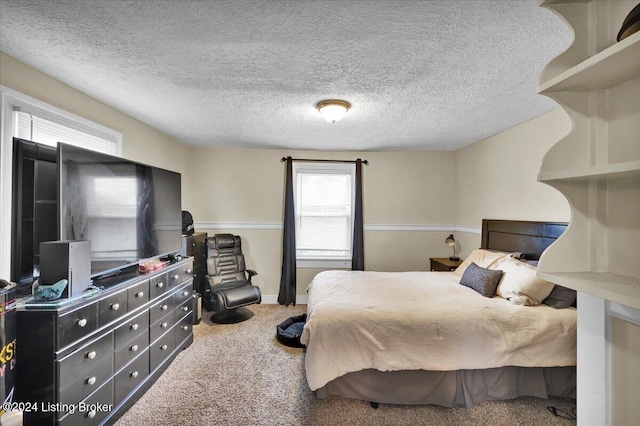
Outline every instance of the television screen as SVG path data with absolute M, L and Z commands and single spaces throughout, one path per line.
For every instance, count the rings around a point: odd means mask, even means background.
M 181 250 L 181 175 L 177 173 L 76 147 L 58 143 L 60 235 L 60 240 L 91 240 L 91 274 L 96 277 L 137 263 L 141 259 L 161 256 Z

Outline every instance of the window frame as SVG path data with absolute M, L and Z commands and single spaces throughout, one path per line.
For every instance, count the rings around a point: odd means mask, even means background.
M 355 211 L 355 163 L 294 162 L 292 166 L 293 196 L 294 202 L 296 233 L 296 264 L 298 268 L 320 268 L 351 269 L 353 250 L 353 231 Z M 350 217 L 349 254 L 348 256 L 298 256 L 298 240 L 300 235 L 298 218 L 300 217 L 295 207 L 297 204 L 297 185 L 299 172 L 304 173 L 339 174 L 351 174 L 351 208 Z

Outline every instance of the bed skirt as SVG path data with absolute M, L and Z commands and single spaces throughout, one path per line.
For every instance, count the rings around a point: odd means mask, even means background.
M 544 398 L 551 396 L 576 398 L 576 367 L 562 367 L 532 368 L 510 366 L 480 370 L 439 371 L 411 370 L 384 372 L 372 369 L 349 373 L 334 380 L 316 391 L 316 396 L 321 399 L 331 395 L 340 395 L 345 397 L 380 403 L 413 405 L 418 404 L 430 404 L 451 407 L 459 405 L 472 406 L 485 401 L 513 399 L 522 396 L 532 396 Z

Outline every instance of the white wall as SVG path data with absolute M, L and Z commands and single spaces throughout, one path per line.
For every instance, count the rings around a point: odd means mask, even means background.
M 456 198 L 457 224 L 461 226 L 480 227 L 483 219 L 495 219 L 557 221 L 569 222 L 570 218 L 570 209 L 567 201 L 557 190 L 536 180 L 542 159 L 550 147 L 570 132 L 571 122 L 565 111 L 559 108 L 555 110 L 462 149 L 455 153 L 456 169 Z M 458 236 L 463 257 L 480 245 L 480 235 L 460 232 Z

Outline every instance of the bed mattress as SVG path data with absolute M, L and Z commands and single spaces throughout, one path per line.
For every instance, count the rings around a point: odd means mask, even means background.
M 574 308 L 556 310 L 545 305 L 532 307 L 514 305 L 499 297 L 487 298 L 458 283 L 459 277 L 449 272 L 406 272 L 392 273 L 361 271 L 326 271 L 317 275 L 310 285 L 307 318 L 301 340 L 306 346 L 305 365 L 308 384 L 312 390 L 318 390 L 333 380 L 346 374 L 363 370 L 391 371 L 414 370 L 445 371 L 487 369 L 509 366 L 528 367 L 557 367 L 574 366 L 576 362 L 576 312 Z

